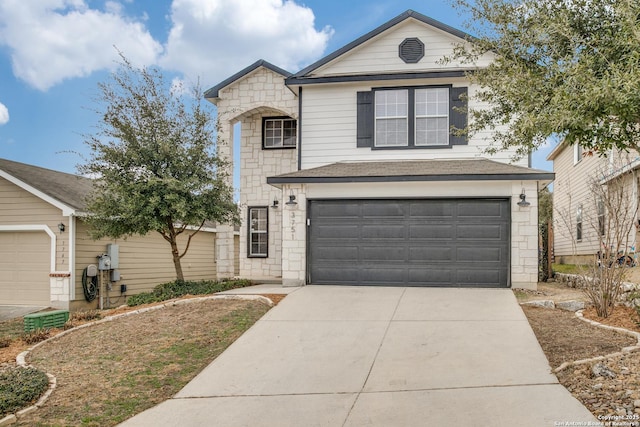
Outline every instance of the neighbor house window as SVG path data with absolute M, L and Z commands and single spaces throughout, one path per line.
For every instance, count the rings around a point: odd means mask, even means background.
M 582 240 L 582 225 L 583 217 L 582 219 L 583 210 L 582 205 L 579 205 L 576 212 L 576 240 L 580 241 L 581 240 Z
M 296 120 L 288 117 L 283 117 L 279 118 L 263 118 L 263 148 L 296 148 L 297 130 L 297 124 Z
M 250 207 L 248 211 L 248 257 L 268 257 L 268 207 Z
M 576 143 L 574 146 L 574 165 L 581 161 L 583 156 L 583 151 L 581 146 L 579 145 L 581 144 Z
M 413 88 L 375 91 L 375 147 L 406 147 L 429 146 L 448 146 L 450 130 L 449 122 L 450 102 L 450 89 L 446 87 L 435 87 L 431 88 Z
M 605 207 L 603 199 L 599 196 L 597 203 L 597 209 L 598 227 L 598 231 L 600 236 L 604 236 L 605 234 Z

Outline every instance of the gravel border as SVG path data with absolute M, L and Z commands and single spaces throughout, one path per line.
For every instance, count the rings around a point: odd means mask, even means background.
M 558 373 L 572 366 L 603 360 L 611 357 L 620 356 L 627 353 L 631 353 L 640 350 L 640 333 L 623 328 L 606 325 L 584 317 L 583 310 L 578 310 L 575 314 L 576 317 L 581 320 L 594 326 L 619 332 L 636 338 L 637 342 L 636 345 L 622 348 L 621 351 L 601 356 L 564 363 L 557 368 L 553 370 L 554 373 Z
M 275 306 L 273 301 L 266 297 L 259 295 L 214 295 L 210 296 L 170 300 L 160 304 L 109 316 L 102 319 L 83 324 L 67 330 L 65 330 L 54 336 L 35 344 L 19 354 L 16 358 L 17 365 L 22 368 L 34 367 L 26 363 L 26 358 L 30 352 L 42 345 L 49 342 L 60 338 L 70 333 L 80 329 L 103 323 L 110 322 L 119 318 L 148 312 L 158 310 L 164 308 L 211 300 L 237 300 L 260 301 L 265 303 L 271 307 Z M 49 379 L 49 387 L 36 403 L 19 411 L 14 414 L 9 414 L 0 420 L 0 427 L 10 425 L 16 423 L 19 418 L 43 406 L 57 386 L 57 380 L 55 376 L 49 373 L 46 373 Z

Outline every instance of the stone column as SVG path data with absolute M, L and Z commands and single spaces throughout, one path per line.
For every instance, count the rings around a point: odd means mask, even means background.
M 283 187 L 283 203 L 282 244 L 282 276 L 283 286 L 301 286 L 305 284 L 306 264 L 306 197 L 304 193 L 304 188 L 301 184 Z M 295 196 L 296 205 L 286 205 L 290 194 Z
M 235 244 L 234 237 L 234 228 L 232 224 L 218 224 L 216 230 L 216 264 L 217 280 L 234 277 Z M 233 188 L 233 126 L 228 120 L 224 120 L 219 111 L 220 128 L 218 131 L 217 153 L 218 157 L 227 161 L 229 166 L 227 182 Z

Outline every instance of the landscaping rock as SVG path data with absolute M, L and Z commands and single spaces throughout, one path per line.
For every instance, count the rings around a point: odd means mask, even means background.
M 553 301 L 549 300 L 540 300 L 538 301 L 531 301 L 522 303 L 522 305 L 534 306 L 538 307 L 547 308 L 551 308 L 551 309 L 555 308 L 555 305 Z
M 613 379 L 616 378 L 616 374 L 602 363 L 598 363 L 592 367 L 592 374 L 596 377 L 601 377 Z
M 585 303 L 581 301 L 573 300 L 569 300 L 571 301 L 565 301 L 556 303 L 556 307 L 563 310 L 575 312 L 579 310 L 581 310 L 585 308 Z

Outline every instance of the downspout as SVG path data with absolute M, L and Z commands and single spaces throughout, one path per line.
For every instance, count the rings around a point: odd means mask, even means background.
M 302 101 L 303 89 L 304 88 L 300 87 L 298 97 L 298 121 L 297 125 L 298 135 L 297 160 L 298 166 L 298 170 L 302 170 L 302 155 L 301 151 L 302 147 Z

